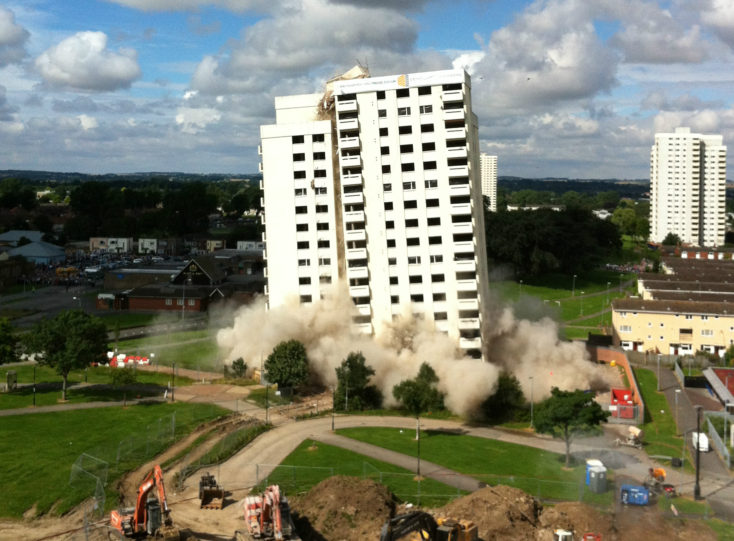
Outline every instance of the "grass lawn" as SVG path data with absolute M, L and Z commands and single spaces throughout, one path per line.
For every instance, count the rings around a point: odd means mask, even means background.
M 141 371 L 137 371 L 138 384 L 135 389 L 125 390 L 108 387 L 111 382 L 111 372 L 116 368 L 100 367 L 90 367 L 87 371 L 79 370 L 70 373 L 68 382 L 70 386 L 86 381 L 90 384 L 101 384 L 77 388 L 67 389 L 67 401 L 71 403 L 98 401 L 120 401 L 126 398 L 131 399 L 139 396 L 152 396 L 162 394 L 170 379 L 168 374 Z M 58 405 L 61 396 L 61 386 L 62 378 L 51 368 L 44 366 L 36 366 L 35 374 L 36 380 L 36 406 Z M 33 403 L 33 386 L 25 386 L 14 391 L 0 394 L 0 409 L 31 407 Z M 0 371 L 0 375 L 4 381 L 8 370 L 14 370 L 17 374 L 18 385 L 30 385 L 33 381 L 33 365 L 21 365 Z M 176 377 L 176 386 L 190 385 L 192 381 L 188 378 Z
M 118 341 L 117 350 L 132 355 L 146 355 L 155 354 L 155 363 L 165 366 L 171 366 L 174 361 L 177 367 L 183 368 L 219 371 L 221 370 L 221 362 L 215 336 L 208 330 L 199 330 L 157 335 L 157 336 L 137 339 Z
M 578 500 L 581 487 L 584 500 L 606 505 L 611 503 L 613 495 L 610 490 L 605 494 L 586 494 L 584 482 L 585 465 L 578 465 L 568 470 L 563 468 L 564 456 L 535 448 L 483 438 L 435 431 L 423 431 L 421 438 L 421 458 L 425 460 L 473 477 L 489 484 L 503 484 L 517 487 L 539 498 L 558 500 Z M 404 430 L 389 428 L 350 428 L 337 430 L 338 434 L 416 457 L 417 449 L 414 430 Z
M 108 463 L 109 469 L 106 488 L 108 508 L 116 506 L 118 501 L 114 494 L 115 481 L 123 473 L 137 467 L 160 452 L 172 443 L 173 414 L 175 413 L 175 439 L 180 438 L 202 422 L 226 414 L 225 410 L 206 404 L 155 404 L 120 408 L 104 408 L 88 410 L 75 410 L 58 413 L 35 414 L 4 417 L 0 426 L 0 453 L 5 465 L 0 471 L 0 483 L 3 487 L 3 496 L 0 500 L 0 517 L 21 518 L 24 512 L 35 505 L 38 514 L 50 512 L 62 514 L 93 494 L 94 485 L 90 478 L 82 476 L 70 486 L 71 467 L 83 452 Z
M 645 424 L 641 427 L 644 432 L 645 451 L 650 455 L 660 455 L 680 457 L 683 446 L 683 439 L 676 435 L 676 426 L 672 408 L 668 403 L 664 394 L 657 391 L 657 379 L 654 371 L 642 368 L 635 368 L 634 370 L 645 405 Z
M 133 313 L 125 311 L 117 311 L 103 314 L 99 316 L 105 324 L 109 332 L 116 329 L 124 329 L 147 326 L 160 321 L 162 317 L 158 314 L 142 313 Z
M 284 488 L 287 494 L 296 494 L 305 492 L 321 481 L 333 475 L 342 475 L 370 478 L 385 485 L 399 498 L 405 501 L 431 506 L 440 506 L 464 493 L 453 487 L 430 479 L 415 480 L 415 473 L 391 464 L 379 461 L 369 457 L 327 444 L 305 440 L 279 465 L 261 485 L 277 483 Z

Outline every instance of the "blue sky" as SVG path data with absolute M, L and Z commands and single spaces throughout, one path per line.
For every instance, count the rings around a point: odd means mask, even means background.
M 498 156 L 500 175 L 647 178 L 653 133 L 689 125 L 694 131 L 724 134 L 725 144 L 734 138 L 734 3 L 729 0 L 546 0 L 531 2 L 504 0 L 84 0 L 0 0 L 0 169 L 35 169 L 92 172 L 170 171 L 244 173 L 257 171 L 259 125 L 274 122 L 273 98 L 278 95 L 319 91 L 325 79 L 361 62 L 375 75 L 464 67 L 473 77 L 473 107 L 480 121 L 481 150 Z

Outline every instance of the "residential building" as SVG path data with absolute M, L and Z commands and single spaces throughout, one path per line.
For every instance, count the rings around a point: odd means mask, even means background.
M 680 127 L 673 133 L 657 133 L 651 152 L 651 208 L 650 213 L 651 241 L 662 242 L 669 233 L 676 234 L 683 243 L 698 246 L 715 247 L 724 245 L 726 218 L 725 212 L 726 150 L 722 135 L 707 135 L 692 133 L 689 128 Z
M 482 195 L 489 199 L 489 209 L 492 213 L 497 211 L 497 156 L 492 156 L 482 153 L 480 157 L 481 179 Z
M 328 284 L 344 280 L 356 307 L 353 322 L 360 332 L 380 335 L 386 323 L 408 311 L 435 323 L 436 328 L 455 338 L 467 355 L 482 357 L 481 325 L 483 304 L 487 301 L 488 291 L 476 117 L 471 110 L 471 79 L 462 69 L 371 78 L 360 67 L 328 82 L 325 93 L 275 98 L 276 124 L 261 127 L 267 293 L 270 308 L 284 304 L 288 297 L 297 296 L 303 304 L 319 299 Z
M 148 254 L 153 255 L 158 254 L 158 238 L 138 238 L 138 253 L 146 255 Z
M 734 343 L 734 306 L 724 302 L 708 302 L 653 300 L 634 298 L 614 299 L 612 318 L 614 333 L 614 344 L 628 350 L 676 355 L 692 355 L 699 351 L 704 351 L 722 356 L 727 348 Z
M 131 253 L 133 250 L 133 238 L 95 237 L 91 237 L 89 241 L 89 248 L 90 252 L 123 253 Z

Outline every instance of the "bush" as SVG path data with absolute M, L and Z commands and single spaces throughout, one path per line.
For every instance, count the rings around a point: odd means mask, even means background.
M 132 368 L 127 367 L 122 369 L 116 368 L 112 369 L 110 376 L 110 379 L 113 386 L 117 387 L 131 385 L 137 383 L 137 375 L 136 371 Z

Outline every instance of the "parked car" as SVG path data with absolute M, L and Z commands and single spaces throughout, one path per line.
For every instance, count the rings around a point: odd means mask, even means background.
M 692 440 L 693 448 L 698 450 L 702 452 L 709 452 L 710 450 L 709 442 L 708 438 L 705 433 L 697 432 L 693 432 L 691 436 L 692 436 Z

